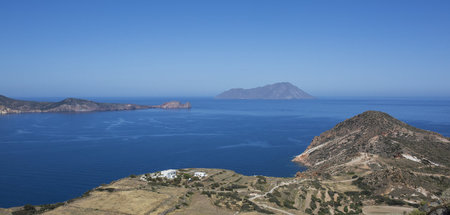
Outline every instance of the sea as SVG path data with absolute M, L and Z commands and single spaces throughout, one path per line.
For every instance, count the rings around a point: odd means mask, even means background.
M 294 157 L 304 151 L 314 137 L 331 128 L 341 121 L 368 110 L 376 110 L 385 112 L 416 127 L 441 133 L 445 136 L 450 136 L 450 99 L 408 98 L 320 98 L 312 100 L 218 100 L 211 98 L 183 98 L 86 98 L 101 102 L 128 103 L 155 105 L 171 100 L 188 101 L 193 105 L 191 110 L 167 110 L 155 109 L 126 111 L 79 113 L 44 113 L 0 115 L 0 208 L 31 204 L 36 205 L 61 202 L 80 196 L 85 192 L 100 185 L 134 174 L 136 175 L 168 169 L 193 168 L 212 168 L 229 169 L 244 175 L 259 175 L 283 177 L 293 177 L 297 171 L 305 171 L 304 167 L 291 162 Z M 27 98 L 31 100 L 57 101 L 62 98 Z

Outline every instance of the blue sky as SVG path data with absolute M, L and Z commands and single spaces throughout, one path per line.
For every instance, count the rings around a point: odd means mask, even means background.
M 230 1 L 117 1 L 107 0 L 47 1 L 0 0 L 0 94 L 19 97 L 45 96 L 212 96 L 228 88 L 239 87 L 248 88 L 281 81 L 288 81 L 316 96 L 450 96 L 450 1 L 377 0 L 371 1 L 266 1 L 262 0 Z

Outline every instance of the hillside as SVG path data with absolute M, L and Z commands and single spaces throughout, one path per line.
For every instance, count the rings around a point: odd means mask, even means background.
M 313 98 L 313 97 L 297 87 L 287 82 L 280 82 L 282 83 L 277 83 L 260 87 L 249 89 L 245 89 L 239 88 L 231 89 L 220 94 L 215 97 L 218 99 L 275 99 L 279 100 L 296 99 L 309 99 Z
M 23 207 L 0 209 L 0 215 L 19 215 L 44 214 L 48 215 L 73 214 L 92 214 L 96 215 L 115 214 L 187 215 L 191 214 L 218 215 L 226 215 L 241 214 L 245 215 L 266 214 L 282 214 L 286 215 L 301 214 L 374 214 L 403 214 L 413 211 L 415 207 L 423 207 L 429 204 L 421 205 L 388 198 L 380 198 L 376 201 L 370 200 L 366 191 L 353 184 L 352 174 L 338 178 L 330 179 L 315 175 L 292 178 L 283 178 L 259 176 L 245 176 L 229 170 L 213 169 L 178 169 L 173 178 L 161 177 L 162 173 L 167 171 L 134 175 L 102 185 L 87 192 L 79 197 L 65 202 L 38 206 L 27 205 Z M 207 174 L 203 177 L 195 177 L 196 172 Z M 426 209 L 431 210 L 439 208 L 431 206 Z M 442 194 L 449 196 L 450 192 Z
M 5 209 L 0 209 L 0 214 L 45 214 L 49 215 L 72 214 L 148 214 L 185 215 L 190 214 L 221 215 L 244 214 L 248 215 L 257 214 L 345 214 L 357 214 L 372 208 L 364 208 L 360 202 L 354 195 L 358 188 L 344 183 L 340 188 L 336 189 L 340 182 L 333 182 L 312 178 L 280 178 L 260 176 L 244 176 L 228 170 L 212 169 L 181 169 L 176 172 L 177 177 L 173 179 L 161 178 L 153 178 L 151 173 L 126 178 L 103 185 L 87 192 L 81 197 L 62 203 L 38 206 L 30 206 Z M 383 210 L 396 211 L 412 211 L 411 207 L 394 207 L 386 206 Z M 199 178 L 192 175 L 199 171 L 206 173 L 206 177 Z
M 0 114 L 21 113 L 32 113 L 55 112 L 82 112 L 105 111 L 118 111 L 127 110 L 148 109 L 152 108 L 173 109 L 180 108 L 184 109 L 191 108 L 190 103 L 182 104 L 177 101 L 168 102 L 161 105 L 152 105 L 154 106 L 146 105 L 126 104 L 104 103 L 100 103 L 87 100 L 72 98 L 68 98 L 58 102 L 41 102 L 29 101 L 17 100 L 0 95 Z
M 413 203 L 419 203 L 424 200 L 428 201 L 439 200 L 442 193 L 450 187 L 450 139 L 437 133 L 416 128 L 398 120 L 385 113 L 374 111 L 368 111 L 341 122 L 331 129 L 314 138 L 309 147 L 292 161 L 306 165 L 309 169 L 305 174 L 318 174 L 331 179 L 349 175 L 355 175 L 355 182 L 361 188 L 373 194 L 397 199 Z

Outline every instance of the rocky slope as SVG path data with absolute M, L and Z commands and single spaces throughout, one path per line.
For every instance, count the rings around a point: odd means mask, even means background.
M 331 129 L 314 138 L 310 145 L 304 152 L 293 159 L 294 162 L 300 163 L 309 167 L 308 172 L 299 174 L 316 174 L 332 178 L 348 174 L 355 175 L 355 183 L 362 188 L 375 195 L 388 196 L 393 198 L 416 203 L 425 200 L 439 200 L 442 193 L 450 187 L 450 139 L 437 133 L 416 128 L 398 120 L 385 113 L 374 111 L 368 111 L 341 122 Z
M 176 101 L 169 102 L 161 105 L 152 105 L 154 106 L 147 105 L 125 104 L 104 103 L 100 103 L 87 100 L 72 98 L 68 98 L 63 100 L 59 102 L 43 102 L 25 101 L 12 99 L 4 96 L 0 95 L 0 114 L 21 113 L 31 113 L 54 112 L 81 112 L 104 111 L 116 111 L 127 110 L 148 109 L 152 108 L 173 109 L 186 109 L 191 108 L 190 103 L 182 104 Z
M 218 99 L 277 99 L 281 100 L 294 99 L 312 99 L 313 97 L 297 87 L 287 82 L 280 82 L 282 83 L 277 83 L 260 87 L 249 89 L 245 89 L 239 88 L 231 89 L 220 94 L 215 97 Z

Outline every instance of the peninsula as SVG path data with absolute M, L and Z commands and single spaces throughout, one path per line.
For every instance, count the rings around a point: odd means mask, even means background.
M 5 96 L 0 95 L 0 114 L 23 113 L 34 113 L 57 112 L 82 112 L 105 111 L 117 111 L 128 110 L 149 109 L 153 108 L 170 109 L 187 109 L 191 108 L 191 104 L 189 102 L 182 104 L 177 101 L 173 101 L 165 103 L 161 105 L 145 105 L 127 104 L 105 103 L 100 103 L 92 101 L 80 99 L 72 98 L 68 98 L 58 102 L 44 102 L 26 101 L 9 98 Z
M 307 171 L 297 173 L 295 177 L 282 178 L 261 176 L 245 176 L 229 170 L 213 169 L 188 169 L 168 170 L 131 176 L 92 189 L 80 197 L 60 203 L 35 206 L 30 205 L 0 210 L 0 214 L 153 214 L 181 215 L 196 214 L 214 215 L 219 214 L 280 214 L 289 215 L 298 214 L 333 215 L 354 214 L 422 214 L 442 215 L 450 213 L 450 139 L 434 132 L 418 129 L 396 119 L 385 113 L 374 111 L 368 111 L 346 120 L 315 138 L 307 149 L 293 160 L 309 167 Z
M 315 98 L 292 84 L 288 82 L 281 82 L 277 83 L 255 88 L 247 89 L 237 88 L 231 89 L 220 94 L 214 98 L 221 99 L 257 99 L 280 100 L 303 99 L 310 99 Z

